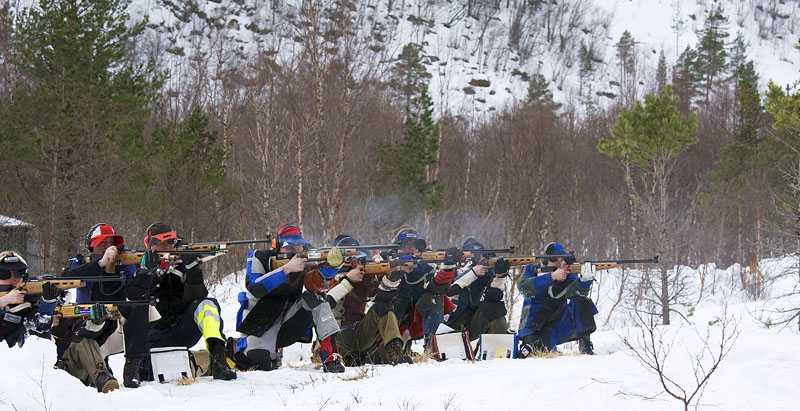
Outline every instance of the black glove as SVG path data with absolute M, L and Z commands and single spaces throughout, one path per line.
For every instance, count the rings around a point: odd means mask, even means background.
M 405 273 L 401 270 L 397 270 L 388 273 L 387 276 L 390 281 L 398 281 L 402 279 L 404 274 Z
M 152 271 L 159 267 L 160 263 L 160 256 L 156 250 L 147 250 L 143 255 L 141 261 L 141 266 L 149 271 Z
M 105 319 L 108 315 L 107 311 L 104 304 L 99 303 L 95 303 L 90 309 L 90 319 L 94 322 L 99 322 Z
M 442 269 L 447 270 L 451 270 L 455 268 L 457 264 L 460 260 L 463 254 L 458 248 L 452 247 L 445 250 L 444 260 L 443 264 Z
M 510 266 L 509 262 L 501 258 L 496 260 L 494 265 L 494 269 L 496 277 L 501 278 L 506 276 L 509 270 Z
M 42 298 L 44 302 L 49 303 L 57 302 L 56 301 L 59 295 L 59 291 L 54 283 L 46 282 L 42 286 Z

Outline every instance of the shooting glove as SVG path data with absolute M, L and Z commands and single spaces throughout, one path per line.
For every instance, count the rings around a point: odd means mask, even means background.
M 108 315 L 107 311 L 104 304 L 99 303 L 95 303 L 90 309 L 90 318 L 93 322 L 98 323 L 104 321 Z
M 582 267 L 579 277 L 580 281 L 585 282 L 594 280 L 596 273 L 596 266 L 589 262 L 585 262 Z
M 445 251 L 444 261 L 440 268 L 446 271 L 454 270 L 456 267 L 463 254 L 458 248 L 452 247 Z
M 378 287 L 379 290 L 388 291 L 395 291 L 399 287 L 401 278 L 403 277 L 403 272 L 398 270 L 384 275 Z
M 147 250 L 143 255 L 141 261 L 141 267 L 145 268 L 151 272 L 155 270 L 160 264 L 160 256 L 156 250 Z
M 505 277 L 508 273 L 510 266 L 509 262 L 501 258 L 495 262 L 494 266 L 495 276 L 499 278 Z
M 344 252 L 335 247 L 328 251 L 328 253 L 326 258 L 328 265 L 334 268 L 338 269 L 342 267 L 344 263 Z
M 46 303 L 55 303 L 57 300 L 59 295 L 59 291 L 54 283 L 46 282 L 42 286 L 42 300 Z

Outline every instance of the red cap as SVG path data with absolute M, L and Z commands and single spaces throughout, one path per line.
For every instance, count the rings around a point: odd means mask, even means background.
M 118 247 L 124 245 L 124 240 L 122 236 L 115 233 L 113 229 L 110 225 L 104 224 L 97 224 L 94 228 L 89 234 L 90 242 L 90 246 L 95 247 L 101 242 L 105 239 L 110 237 L 113 238 L 114 245 Z

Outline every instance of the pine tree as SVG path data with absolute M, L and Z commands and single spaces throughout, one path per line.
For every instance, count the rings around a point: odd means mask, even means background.
M 592 112 L 594 109 L 594 101 L 593 90 L 591 82 L 595 72 L 593 51 L 582 41 L 579 51 L 580 68 L 579 73 L 580 83 L 579 92 L 587 109 L 587 112 Z
M 391 83 L 392 87 L 400 98 L 405 106 L 411 105 L 411 99 L 415 96 L 419 96 L 423 88 L 427 86 L 427 82 L 432 76 L 427 70 L 426 66 L 427 60 L 422 54 L 422 46 L 415 43 L 407 43 L 397 58 L 397 62 L 392 69 L 392 79 Z
M 764 145 L 765 141 L 760 136 L 762 109 L 758 87 L 758 76 L 755 71 L 753 61 L 741 65 L 734 73 L 735 83 L 735 112 L 733 128 L 731 132 L 733 140 L 723 148 L 720 158 L 712 170 L 705 174 L 711 183 L 715 199 L 726 206 L 734 207 L 737 215 L 741 215 L 745 209 L 755 209 L 756 220 L 760 220 L 762 216 L 763 202 L 770 197 L 763 191 L 767 186 L 768 172 L 770 160 Z M 738 244 L 737 257 L 740 263 L 746 263 L 744 234 L 746 229 L 754 227 L 756 240 L 760 239 L 760 221 L 748 223 L 746 228 L 737 221 Z M 756 256 L 760 251 L 760 245 L 756 242 Z
M 419 209 L 426 210 L 434 210 L 442 207 L 444 183 L 429 179 L 428 168 L 436 164 L 435 154 L 438 149 L 438 141 L 439 127 L 433 117 L 433 102 L 428 93 L 427 87 L 423 87 L 419 96 L 412 98 L 403 127 L 403 138 L 400 142 L 388 143 L 380 147 L 378 172 L 383 191 L 399 197 L 399 201 L 405 211 L 412 212 Z
M 623 108 L 611 130 L 613 139 L 600 138 L 597 147 L 600 152 L 618 159 L 631 174 L 625 178 L 629 181 L 630 195 L 634 197 L 654 235 L 655 247 L 670 255 L 675 246 L 668 242 L 674 237 L 671 232 L 676 219 L 671 215 L 670 198 L 674 198 L 673 194 L 668 193 L 679 155 L 699 140 L 693 135 L 697 128 L 696 114 L 685 116 L 678 111 L 678 99 L 673 96 L 672 86 L 667 86 L 660 96 L 646 95 L 644 105 L 638 100 L 632 109 Z M 670 324 L 670 305 L 677 291 L 672 288 L 673 283 L 667 268 L 673 261 L 666 261 L 661 267 L 660 285 L 655 287 L 659 293 L 657 300 L 660 305 L 664 324 Z
M 620 94 L 622 97 L 622 104 L 625 106 L 631 106 L 636 97 L 637 89 L 636 62 L 636 53 L 635 40 L 627 29 L 622 35 L 616 46 L 620 70 L 619 78 L 620 88 Z
M 379 150 L 379 161 L 376 173 L 385 194 L 398 196 L 404 211 L 411 212 L 418 210 L 433 210 L 442 207 L 444 184 L 432 178 L 431 168 L 436 165 L 436 153 L 438 149 L 439 127 L 433 116 L 434 110 L 433 101 L 428 92 L 427 79 L 431 76 L 425 69 L 420 53 L 422 47 L 408 43 L 398 57 L 398 62 L 392 71 L 396 77 L 392 80 L 393 87 L 406 101 L 402 140 L 382 145 Z
M 166 220 L 179 227 L 190 227 L 193 222 L 202 220 L 204 211 L 213 209 L 216 202 L 230 198 L 232 187 L 222 184 L 227 180 L 223 162 L 223 150 L 217 146 L 217 132 L 208 130 L 208 115 L 196 106 L 185 119 L 175 127 L 171 125 L 158 128 L 153 134 L 152 140 L 145 148 L 147 167 L 136 168 L 131 189 L 125 192 L 126 203 L 131 208 L 141 210 L 141 214 L 147 221 Z M 180 199 L 180 204 L 176 206 L 176 199 Z
M 700 41 L 697 52 L 697 67 L 705 97 L 706 104 L 709 100 L 711 91 L 715 81 L 727 70 L 727 61 L 726 40 L 729 36 L 727 29 L 728 20 L 721 5 L 719 5 L 707 14 L 703 29 L 698 34 Z
M 667 70 L 667 66 L 665 54 L 663 50 L 659 53 L 659 59 L 657 64 L 656 77 L 656 83 L 657 93 L 660 93 L 666 87 L 668 75 Z
M 747 63 L 747 44 L 743 37 L 742 33 L 738 33 L 737 36 L 732 43 L 730 49 L 730 57 L 729 66 L 735 71 L 741 66 Z M 735 77 L 736 73 L 733 73 Z
M 150 114 L 148 106 L 155 97 L 162 78 L 154 73 L 153 65 L 134 65 L 128 59 L 128 44 L 144 31 L 145 21 L 128 26 L 127 0 L 100 0 L 96 1 L 40 0 L 38 6 L 20 11 L 13 36 L 15 63 L 24 79 L 13 93 L 13 99 L 3 106 L 0 119 L 5 128 L 4 141 L 16 142 L 11 152 L 18 170 L 28 184 L 28 191 L 5 193 L 29 209 L 39 211 L 32 219 L 43 230 L 45 270 L 53 269 L 52 255 L 65 255 L 75 239 L 83 235 L 95 216 L 120 206 L 115 195 L 124 190 L 129 170 L 140 165 L 139 149 L 142 145 L 142 134 Z
M 686 114 L 690 112 L 693 98 L 697 95 L 697 86 L 698 81 L 697 66 L 697 54 L 695 50 L 687 46 L 678 59 L 673 70 L 672 82 L 675 95 L 679 98 L 678 107 L 681 113 Z
M 554 102 L 552 93 L 549 88 L 549 83 L 542 74 L 536 73 L 531 78 L 529 82 L 527 101 L 528 105 L 539 106 L 545 106 L 549 107 L 553 110 L 556 110 L 562 105 Z
M 792 85 L 782 88 L 773 83 L 769 83 L 765 101 L 765 109 L 774 119 L 772 126 L 774 130 L 768 150 L 771 156 L 774 179 L 770 181 L 769 189 L 771 196 L 779 206 L 779 210 L 784 218 L 784 223 L 780 226 L 785 235 L 794 240 L 794 248 L 792 252 L 800 252 L 800 80 Z

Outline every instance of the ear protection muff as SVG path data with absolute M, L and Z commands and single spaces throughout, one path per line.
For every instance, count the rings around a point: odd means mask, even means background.
M 92 237 L 91 239 L 92 234 L 99 226 L 104 225 L 108 225 L 105 223 L 98 223 L 91 227 L 91 228 L 88 232 L 85 238 L 85 242 L 84 245 L 86 249 L 87 250 L 91 252 L 93 248 L 91 245 Z

